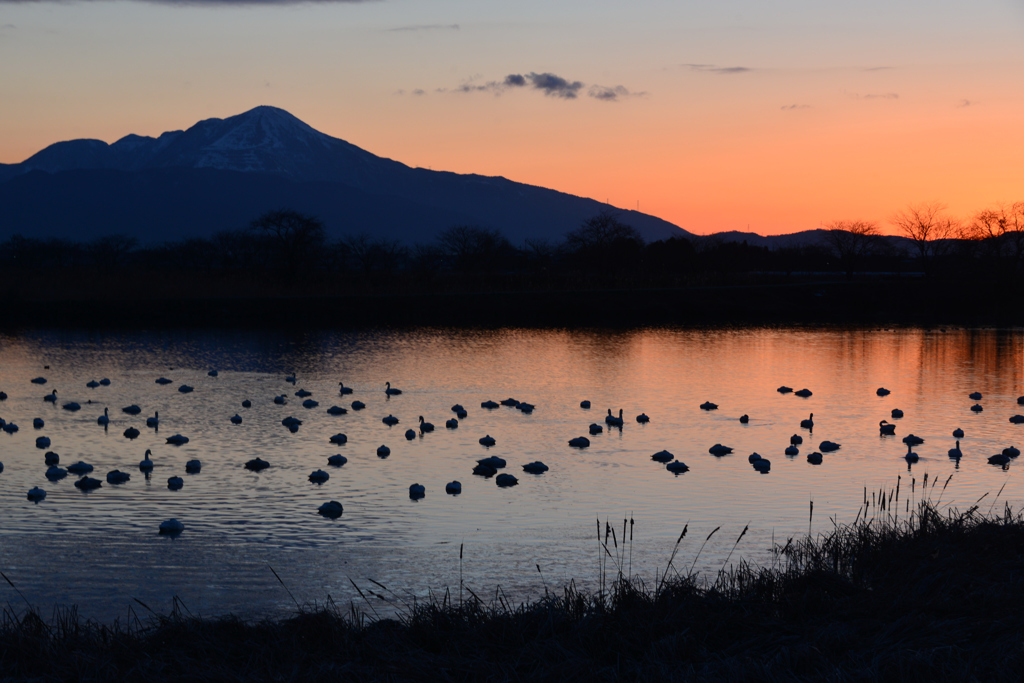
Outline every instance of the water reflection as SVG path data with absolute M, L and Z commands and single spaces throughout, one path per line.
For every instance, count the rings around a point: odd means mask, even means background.
M 467 544 L 466 576 L 475 589 L 532 597 L 541 589 L 535 566 L 540 563 L 549 583 L 592 580 L 598 567 L 593 520 L 633 515 L 637 522 L 635 568 L 652 576 L 682 529 L 751 524 L 744 557 L 765 557 L 771 538 L 806 532 L 808 504 L 813 499 L 817 520 L 853 518 L 863 491 L 954 474 L 943 500 L 965 507 L 982 495 L 1018 500 L 1013 470 L 988 465 L 988 458 L 1014 443 L 1022 427 L 1008 423 L 1022 389 L 1022 333 L 1018 330 L 845 330 L 797 328 L 615 331 L 443 330 L 288 333 L 214 332 L 113 333 L 50 331 L 0 336 L 0 417 L 25 425 L 40 416 L 45 428 L 0 435 L 5 470 L 0 477 L 0 565 L 16 573 L 19 587 L 42 604 L 78 602 L 87 616 L 110 617 L 133 596 L 162 605 L 175 593 L 208 612 L 272 612 L 291 603 L 263 568 L 270 561 L 302 599 L 344 598 L 352 590 L 345 577 L 368 577 L 418 593 L 454 584 L 459 543 Z M 153 471 L 85 494 L 73 487 L 74 477 L 50 482 L 35 436 L 46 435 L 63 463 L 91 462 L 100 477 L 115 469 L 134 472 L 147 449 L 153 451 Z M 471 473 L 478 459 L 493 454 L 505 459 L 520 485 L 506 489 Z M 421 416 L 440 426 L 459 402 L 468 410 L 457 429 L 439 429 L 407 441 L 401 434 Z M 174 540 L 156 536 L 158 523 L 171 517 L 184 521 L 187 531 Z M 529 413 L 505 406 L 485 411 L 479 404 L 512 396 L 537 406 Z M 650 457 L 665 449 L 690 468 L 678 477 Z M 320 485 L 308 479 L 338 453 L 348 460 Z M 41 400 L 52 389 L 83 408 L 74 414 Z M 592 434 L 589 425 L 623 409 L 623 425 Z M 842 445 L 815 465 L 807 459 L 825 440 Z M 912 432 L 924 438 L 910 464 L 902 438 Z M 329 500 L 342 502 L 345 512 L 334 520 L 317 512 Z M 326 408 L 357 400 L 367 408 L 332 416 Z M 752 451 L 772 462 L 766 475 L 747 464 Z M 813 390 L 808 399 L 776 392 L 780 384 Z M 955 428 L 963 428 L 960 458 L 949 457 Z M 701 558 L 713 572 L 724 557 L 711 548 Z M 981 391 L 985 412 L 971 413 L 970 392 Z M 806 437 L 795 456 L 785 452 L 795 431 Z M 306 410 L 297 390 L 307 389 L 321 405 Z M 542 460 L 550 471 L 529 476 L 521 467 Z M 293 433 L 280 424 L 289 414 L 303 420 Z M 591 446 L 571 449 L 567 440 L 586 434 Z M 735 450 L 718 458 L 707 451 L 717 442 Z M 879 434 L 883 418 L 895 422 L 895 436 Z M 25 494 L 38 485 L 47 498 L 31 503 Z M 412 483 L 425 485 L 425 498 L 410 500 Z M 258 457 L 270 465 L 257 473 L 244 466 Z M 443 492 L 453 479 L 464 485 L 458 497 Z M 164 443 L 174 433 L 190 438 L 182 447 Z M 392 431 L 380 421 L 389 413 L 402 420 Z M 159 429 L 147 428 L 145 417 L 159 413 Z M 184 478 L 180 491 L 166 486 L 172 475 Z M 110 378 L 110 386 L 87 387 L 94 377 Z M 478 443 L 488 433 L 497 440 L 490 450 Z M 41 373 L 49 380 L 45 388 L 28 382 Z M 186 462 L 201 460 L 202 471 L 188 472 Z M 125 415 L 120 408 L 136 404 L 141 415 Z M 813 411 L 813 431 L 798 426 Z M 328 443 L 339 432 L 347 436 L 343 446 Z M 718 410 L 700 411 L 705 400 L 718 404 Z M 110 428 L 96 424 L 107 408 Z M 389 397 L 386 382 L 404 391 Z

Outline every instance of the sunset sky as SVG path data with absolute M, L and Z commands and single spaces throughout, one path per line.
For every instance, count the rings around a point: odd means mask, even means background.
M 144 2 L 134 1 L 0 2 L 0 163 L 17 163 L 54 141 L 89 137 L 112 142 L 129 133 L 148 135 L 189 127 L 200 119 L 235 115 L 262 103 L 286 109 L 319 130 L 410 166 L 501 176 L 643 210 L 697 233 L 744 229 L 768 235 L 810 229 L 835 219 L 885 220 L 908 203 L 939 200 L 961 217 L 994 203 L 1024 200 L 1024 4 L 1021 0 L 841 2 L 816 0 L 692 2 L 675 0 L 471 2 L 467 0 L 381 0 L 373 2 Z

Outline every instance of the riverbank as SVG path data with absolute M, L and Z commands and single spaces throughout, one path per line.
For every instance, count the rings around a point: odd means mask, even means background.
M 1016 294 L 1006 291 L 982 291 L 955 283 L 912 278 L 877 278 L 852 281 L 767 277 L 741 279 L 732 284 L 671 287 L 513 288 L 464 289 L 436 286 L 404 286 L 251 288 L 194 282 L 178 287 L 166 283 L 157 288 L 113 280 L 81 287 L 25 284 L 7 287 L 0 329 L 12 330 L 27 327 L 99 327 L 117 329 L 201 327 L 334 329 L 375 326 L 568 327 L 609 327 L 723 325 L 1019 326 L 1024 323 L 1024 309 L 1016 303 Z
M 250 623 L 235 618 L 203 619 L 190 616 L 185 607 L 160 618 L 139 607 L 139 618 L 109 627 L 82 621 L 72 609 L 48 617 L 7 606 L 0 629 L 0 668 L 4 680 L 156 681 L 175 680 L 444 680 L 465 681 L 488 680 L 1020 680 L 1024 674 L 1024 623 L 1020 618 L 1024 604 L 1024 517 L 1006 508 L 993 514 L 946 509 L 933 483 L 930 495 L 939 499 L 912 509 L 898 490 L 868 494 L 855 522 L 818 537 L 780 542 L 773 567 L 755 568 L 742 563 L 709 579 L 688 572 L 703 539 L 681 536 L 667 561 L 666 578 L 626 579 L 627 544 L 605 532 L 607 589 L 591 596 L 570 586 L 525 605 L 510 605 L 498 590 L 492 597 L 446 592 L 427 604 L 401 604 L 398 596 L 379 584 L 361 588 L 366 602 L 343 607 L 331 603 L 304 609 L 285 621 Z M 399 619 L 379 619 L 373 609 L 384 602 L 399 602 Z

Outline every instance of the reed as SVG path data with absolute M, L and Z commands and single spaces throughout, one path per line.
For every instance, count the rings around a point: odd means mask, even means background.
M 664 571 L 651 585 L 629 573 L 632 534 L 597 522 L 602 577 L 597 593 L 582 592 L 574 582 L 530 602 L 514 604 L 498 586 L 486 602 L 460 581 L 469 598 L 454 601 L 448 591 L 417 601 L 404 599 L 379 582 L 353 586 L 363 602 L 340 607 L 329 596 L 323 604 L 301 605 L 289 619 L 259 621 L 197 617 L 177 598 L 170 614 L 158 615 L 140 601 L 145 617 L 131 609 L 126 619 L 106 625 L 82 619 L 73 607 L 55 610 L 47 620 L 35 609 L 9 605 L 0 612 L 0 676 L 5 680 L 159 681 L 168 680 L 565 680 L 1019 680 L 1024 677 L 1024 587 L 1024 516 L 1005 503 L 997 512 L 979 512 L 980 499 L 963 511 L 941 504 L 943 487 L 911 481 L 911 488 L 919 499 L 906 515 L 900 514 L 896 489 L 866 495 L 853 524 L 832 523 L 830 530 L 774 545 L 775 559 L 769 566 L 752 566 L 741 559 L 706 577 L 692 571 L 697 559 L 718 528 L 704 539 L 686 573 L 675 569 L 689 527 L 685 527 L 673 546 Z M 374 601 L 390 604 L 393 616 L 385 617 L 374 610 Z M 746 534 L 746 528 L 731 546 L 734 552 Z

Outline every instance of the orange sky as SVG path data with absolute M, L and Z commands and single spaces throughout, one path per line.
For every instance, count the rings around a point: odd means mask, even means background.
M 501 176 L 643 210 L 697 233 L 748 229 L 765 235 L 805 230 L 835 219 L 860 218 L 882 222 L 909 203 L 939 200 L 960 217 L 999 201 L 1024 200 L 1023 130 L 1024 11 L 1018 3 L 990 0 L 965 8 L 912 1 L 895 8 L 874 0 L 857 8 L 828 8 L 804 0 L 763 4 L 735 1 L 704 8 L 644 2 L 634 5 L 525 2 L 514 7 L 484 7 L 456 0 L 245 6 L 133 2 L 13 3 L 0 2 L 0 162 L 15 163 L 55 141 L 87 136 L 111 142 L 128 133 L 149 135 L 190 126 L 201 118 L 231 116 L 263 103 L 284 108 L 325 133 L 413 166 Z M 509 73 L 550 73 L 584 84 L 571 100 L 530 88 L 496 88 Z M 626 88 L 615 102 L 588 97 L 591 86 Z

